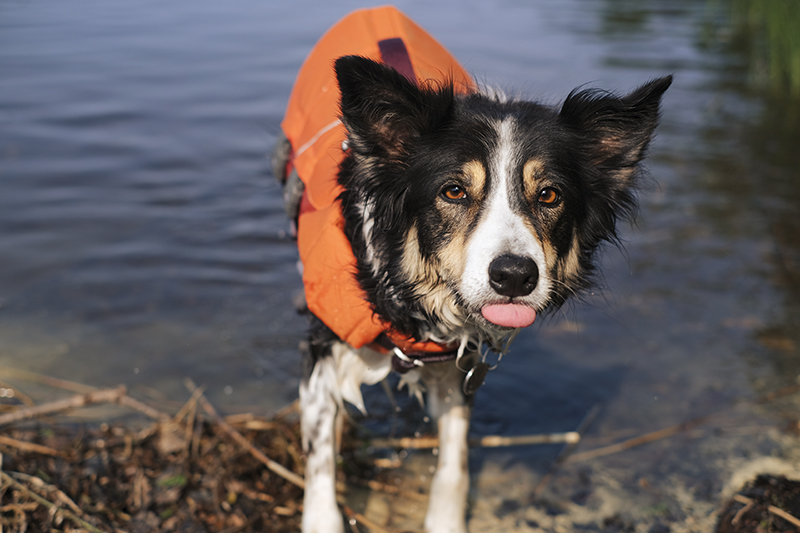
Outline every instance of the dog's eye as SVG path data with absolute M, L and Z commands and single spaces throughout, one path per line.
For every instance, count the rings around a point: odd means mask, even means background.
M 461 200 L 465 199 L 467 195 L 463 188 L 457 185 L 449 185 L 443 189 L 441 194 L 443 195 L 445 199 L 453 201 Z
M 555 189 L 550 187 L 545 187 L 540 193 L 538 200 L 539 203 L 545 205 L 549 207 L 557 206 L 561 199 L 561 194 Z

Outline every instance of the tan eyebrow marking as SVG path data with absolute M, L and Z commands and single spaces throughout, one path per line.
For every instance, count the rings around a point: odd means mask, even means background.
M 466 163 L 462 166 L 462 171 L 470 180 L 469 188 L 471 193 L 475 196 L 479 195 L 484 189 L 486 178 L 486 170 L 483 164 L 480 161 L 474 160 Z
M 545 166 L 543 161 L 540 159 L 534 158 L 527 161 L 523 167 L 523 182 L 525 194 L 532 202 L 539 193 L 539 188 L 537 182 L 539 178 L 543 175 Z

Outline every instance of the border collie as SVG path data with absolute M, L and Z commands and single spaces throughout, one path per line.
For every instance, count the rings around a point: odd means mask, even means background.
M 440 433 L 438 465 L 431 487 L 425 528 L 429 533 L 464 532 L 468 488 L 467 437 L 473 394 L 489 369 L 486 352 L 504 353 L 517 332 L 592 284 L 597 245 L 616 239 L 616 222 L 633 216 L 639 166 L 658 121 L 660 100 L 672 77 L 658 78 L 623 96 L 592 89 L 575 90 L 556 108 L 503 95 L 498 91 L 478 88 L 438 43 L 417 46 L 415 40 L 431 38 L 392 7 L 351 14 L 325 36 L 309 58 L 292 93 L 275 166 L 297 234 L 311 328 L 300 392 L 306 465 L 303 529 L 304 533 L 343 532 L 335 491 L 335 448 L 345 401 L 364 411 L 360 385 L 377 383 L 394 370 L 402 373 L 401 384 L 424 401 Z M 310 76 L 319 87 L 305 87 Z M 370 23 L 371 32 L 358 31 Z

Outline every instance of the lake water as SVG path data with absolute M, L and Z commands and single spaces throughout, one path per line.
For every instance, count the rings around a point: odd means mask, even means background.
M 11 0 L 0 4 L 0 364 L 97 386 L 125 383 L 137 397 L 178 404 L 186 399 L 185 376 L 205 385 L 211 400 L 225 411 L 272 412 L 295 399 L 300 370 L 297 344 L 304 339 L 305 319 L 296 315 L 291 301 L 300 288 L 297 260 L 268 158 L 296 72 L 315 41 L 333 23 L 359 4 L 348 2 L 185 1 L 124 3 L 95 0 Z M 624 230 L 624 249 L 609 247 L 604 256 L 604 287 L 523 333 L 477 396 L 474 433 L 511 435 L 573 430 L 595 403 L 604 406 L 588 438 L 643 433 L 716 412 L 714 430 L 677 437 L 594 462 L 576 463 L 554 481 L 551 499 L 597 510 L 610 501 L 603 490 L 644 511 L 619 518 L 647 525 L 699 523 L 710 511 L 729 475 L 748 460 L 765 454 L 797 459 L 784 428 L 797 422 L 797 400 L 792 396 L 763 406 L 754 402 L 759 395 L 796 382 L 800 367 L 800 141 L 797 106 L 760 90 L 738 38 L 717 15 L 719 2 L 579 0 L 399 2 L 398 6 L 439 39 L 475 76 L 511 91 L 556 104 L 572 89 L 585 84 L 625 92 L 651 78 L 672 73 L 676 80 L 665 96 L 662 124 L 650 153 L 638 224 Z M 559 449 L 552 446 L 474 453 L 473 529 L 491 527 L 511 531 L 556 528 L 558 516 L 576 517 L 574 508 L 540 516 L 529 510 L 531 485 L 545 473 Z M 14 379 L 24 391 L 38 388 Z

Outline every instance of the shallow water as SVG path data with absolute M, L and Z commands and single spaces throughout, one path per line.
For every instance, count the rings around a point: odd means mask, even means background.
M 291 300 L 300 287 L 295 254 L 267 157 L 300 62 L 323 31 L 357 4 L 350 2 L 142 2 L 130 6 L 92 0 L 44 1 L 0 4 L 0 364 L 99 386 L 125 383 L 139 396 L 179 402 L 185 400 L 184 376 L 205 385 L 212 400 L 224 409 L 269 412 L 295 399 L 300 366 L 296 346 L 304 337 L 304 319 L 295 315 Z M 641 192 L 642 209 L 636 227 L 624 229 L 624 249 L 609 247 L 604 256 L 604 287 L 523 333 L 478 395 L 473 430 L 479 434 L 520 434 L 572 430 L 595 403 L 605 407 L 592 430 L 597 437 L 622 429 L 642 433 L 715 412 L 729 412 L 732 426 L 778 428 L 791 414 L 785 405 L 752 407 L 755 396 L 794 382 L 800 371 L 800 256 L 798 123 L 785 102 L 761 91 L 748 74 L 747 59 L 706 2 L 554 0 L 535 2 L 400 2 L 398 6 L 433 34 L 479 79 L 555 104 L 573 88 L 586 84 L 625 92 L 655 76 L 673 73 L 676 81 L 666 94 L 662 124 L 648 160 L 651 178 Z M 753 435 L 716 440 L 700 437 L 661 444 L 593 466 L 595 477 L 614 478 L 618 491 L 637 491 L 644 479 L 702 485 L 709 502 L 715 497 L 733 460 L 760 454 L 786 454 L 778 436 L 756 429 Z M 522 516 L 530 497 L 529 482 L 545 473 L 558 447 L 474 453 L 476 477 L 474 524 L 493 516 L 523 530 L 541 519 Z M 570 499 L 579 488 L 566 482 L 562 496 Z

